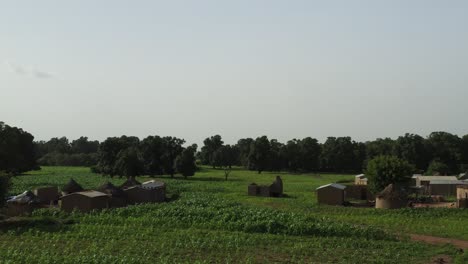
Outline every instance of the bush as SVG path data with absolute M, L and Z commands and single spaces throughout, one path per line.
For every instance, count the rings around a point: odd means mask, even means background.
M 433 160 L 428 167 L 426 174 L 427 175 L 447 175 L 449 172 L 449 167 L 444 163 L 439 161 Z
M 3 172 L 0 172 L 0 206 L 3 206 L 5 202 L 5 199 L 8 193 L 9 189 L 11 185 L 11 177 L 10 175 Z
M 381 191 L 387 186 L 391 184 L 405 183 L 410 181 L 410 176 L 414 170 L 414 167 L 404 160 L 402 160 L 394 156 L 379 156 L 369 161 L 365 173 L 368 179 L 368 183 L 369 189 L 373 194 L 377 193 Z

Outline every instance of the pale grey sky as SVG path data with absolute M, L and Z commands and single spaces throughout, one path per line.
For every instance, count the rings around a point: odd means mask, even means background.
M 393 0 L 293 1 L 251 0 L 221 1 L 217 0 L 167 1 L 16 0 L 0 2 L 0 120 L 31 132 L 39 140 L 63 135 L 73 139 L 83 135 L 100 140 L 109 136 L 132 135 L 142 137 L 149 135 L 171 135 L 184 138 L 189 142 L 200 143 L 207 136 L 221 134 L 227 143 L 234 143 L 238 138 L 264 135 L 281 140 L 311 136 L 323 141 L 327 136 L 350 136 L 361 141 L 383 137 L 395 137 L 409 131 L 425 136 L 432 131 L 446 131 L 461 135 L 468 133 L 468 1 Z

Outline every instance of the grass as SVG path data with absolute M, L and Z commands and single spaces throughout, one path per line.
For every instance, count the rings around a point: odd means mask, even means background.
M 468 239 L 466 224 L 468 210 L 430 208 L 426 209 L 378 210 L 370 208 L 333 207 L 316 205 L 315 187 L 332 182 L 348 182 L 354 180 L 352 175 L 312 174 L 294 175 L 281 172 L 286 198 L 251 197 L 246 195 L 248 183 L 270 184 L 278 173 L 265 173 L 261 174 L 234 168 L 228 181 L 224 181 L 223 171 L 204 168 L 196 176 L 188 179 L 161 177 L 167 184 L 168 195 L 178 198 L 168 203 L 139 205 L 87 214 L 75 213 L 71 214 L 45 209 L 37 211 L 31 220 L 12 224 L 6 229 L 0 227 L 0 263 L 144 263 L 148 262 L 169 263 L 267 263 L 282 262 L 305 263 L 427 263 L 434 255 L 444 254 L 452 256 L 459 262 L 467 258 L 448 246 L 440 247 L 396 239 L 396 234 L 408 232 L 464 239 Z M 119 178 L 109 179 L 90 173 L 88 168 L 54 167 L 45 167 L 40 171 L 35 171 L 14 178 L 12 194 L 43 185 L 56 185 L 61 187 L 72 177 L 86 188 L 94 188 L 107 181 L 119 184 L 125 180 Z M 139 177 L 140 182 L 150 177 Z

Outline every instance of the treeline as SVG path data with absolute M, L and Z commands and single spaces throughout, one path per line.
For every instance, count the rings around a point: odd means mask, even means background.
M 265 136 L 259 137 L 255 139 L 251 138 L 240 139 L 235 145 L 225 145 L 222 138 L 218 135 L 205 139 L 204 144 L 198 156 L 202 164 L 218 167 L 237 165 L 260 172 L 268 171 L 315 172 L 361 172 L 371 158 L 383 155 L 394 156 L 407 161 L 414 166 L 416 173 L 438 174 L 442 175 L 455 174 L 459 172 L 465 172 L 468 168 L 468 135 L 461 137 L 445 132 L 433 132 L 426 138 L 413 134 L 406 134 L 395 139 L 385 138 L 367 142 L 357 142 L 348 137 L 328 137 L 324 143 L 319 143 L 315 138 L 294 139 L 283 144 L 274 139 L 269 139 Z
M 60 138 L 53 138 L 48 141 L 43 141 L 35 142 L 36 154 L 37 161 L 39 165 L 48 166 L 93 166 L 97 164 L 98 160 L 98 155 L 97 153 L 100 145 L 99 141 L 91 141 L 86 137 L 81 137 L 70 142 L 65 136 Z
M 117 176 L 134 177 L 140 175 L 171 175 L 172 178 L 177 173 L 181 173 L 184 177 L 193 176 L 196 170 L 195 157 L 197 146 L 195 145 L 183 147 L 185 140 L 174 137 L 149 136 L 141 141 L 136 137 L 131 137 L 123 136 L 121 137 L 111 137 L 102 142 L 97 153 L 98 157 L 98 162 L 96 166 L 92 168 L 93 172 L 100 173 L 111 176 Z

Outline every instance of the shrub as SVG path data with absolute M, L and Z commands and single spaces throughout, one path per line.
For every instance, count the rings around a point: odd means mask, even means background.
M 379 156 L 369 161 L 365 173 L 368 178 L 368 185 L 371 192 L 377 193 L 383 190 L 387 185 L 392 184 L 404 183 L 409 181 L 411 173 L 414 171 L 414 167 L 404 160 L 402 160 L 394 156 Z

